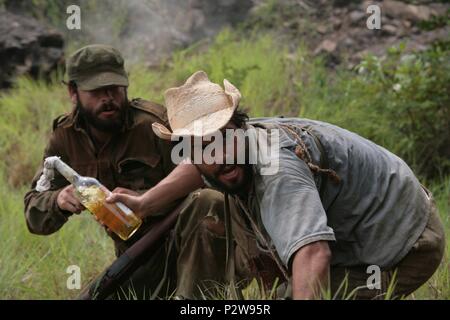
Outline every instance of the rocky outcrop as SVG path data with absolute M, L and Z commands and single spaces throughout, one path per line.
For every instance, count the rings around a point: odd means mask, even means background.
M 382 1 L 365 1 L 344 7 L 332 9 L 328 18 L 317 26 L 318 34 L 321 28 L 326 30 L 313 51 L 317 54 L 325 53 L 331 61 L 340 61 L 345 58 L 350 67 L 359 62 L 364 55 L 370 53 L 380 56 L 384 55 L 389 47 L 397 46 L 403 41 L 406 46 L 406 52 L 424 50 L 437 40 L 449 40 L 450 26 L 446 25 L 437 27 L 431 30 L 421 27 L 421 23 L 442 15 L 448 14 L 449 5 L 441 3 L 429 3 L 425 5 L 415 5 L 393 0 L 386 0 Z M 366 12 L 367 7 L 374 4 L 380 5 L 381 13 L 381 28 L 372 30 L 367 28 L 366 22 L 370 14 Z
M 437 41 L 450 41 L 450 27 L 448 21 L 450 10 L 450 3 L 416 0 L 414 3 L 392 0 L 375 1 L 311 0 L 278 0 L 276 8 L 271 10 L 275 13 L 276 24 L 268 24 L 270 29 L 277 29 L 280 35 L 288 38 L 293 47 L 301 42 L 307 45 L 315 55 L 324 55 L 329 67 L 333 67 L 344 62 L 350 67 L 354 67 L 368 52 L 381 57 L 389 47 L 397 46 L 403 41 L 406 46 L 405 52 L 425 50 Z M 368 5 L 379 5 L 381 12 L 381 28 L 372 30 L 367 27 L 366 23 L 371 13 L 367 13 Z M 266 0 L 257 0 L 257 4 L 252 13 L 258 14 L 258 7 L 264 7 Z M 433 20 L 442 21 L 431 28 L 425 28 L 424 25 L 431 24 Z
M 35 78 L 40 77 L 48 78 L 50 74 L 62 62 L 64 41 L 62 35 L 58 32 L 43 25 L 32 18 L 21 16 L 5 11 L 0 11 L 0 88 L 7 88 L 11 86 L 15 78 L 20 75 L 26 74 Z

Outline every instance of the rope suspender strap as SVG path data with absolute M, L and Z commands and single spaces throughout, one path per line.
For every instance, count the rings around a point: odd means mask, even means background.
M 322 196 L 324 192 L 325 184 L 328 177 L 331 181 L 338 184 L 341 180 L 335 171 L 329 168 L 328 158 L 326 155 L 325 150 L 321 142 L 317 137 L 311 130 L 306 127 L 300 127 L 300 129 L 308 133 L 314 140 L 319 150 L 320 154 L 320 167 L 314 164 L 307 148 L 303 140 L 292 125 L 285 124 L 281 124 L 281 127 L 285 129 L 293 136 L 295 140 L 298 144 L 294 151 L 298 158 L 299 158 L 305 162 L 313 173 L 314 174 L 321 174 L 321 184 L 319 194 Z

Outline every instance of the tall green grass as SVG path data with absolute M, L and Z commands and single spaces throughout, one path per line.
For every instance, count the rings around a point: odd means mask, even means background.
M 65 272 L 70 265 L 79 265 L 81 272 L 81 281 L 84 286 L 105 268 L 113 259 L 113 248 L 111 240 L 107 238 L 103 229 L 85 212 L 78 216 L 72 216 L 59 232 L 49 236 L 40 236 L 29 233 L 26 226 L 23 211 L 23 195 L 26 188 L 12 189 L 1 178 L 0 189 L 2 196 L 0 203 L 0 235 L 1 239 L 0 252 L 0 299 L 60 299 L 75 298 L 79 292 L 78 290 L 69 290 L 66 285 L 69 274 Z
M 65 92 L 66 90 L 62 84 L 53 84 L 49 85 L 42 82 L 34 81 L 28 78 L 20 78 L 15 87 L 12 91 L 4 93 L 0 98 L 0 156 L 2 160 L 0 164 L 2 170 L 5 174 L 10 185 L 15 186 L 20 186 L 28 182 L 37 168 L 36 165 L 42 159 L 43 150 L 52 127 L 52 119 L 70 109 L 70 104 Z M 7 166 L 8 170 L 4 171 Z
M 224 29 L 207 48 L 205 43 L 201 42 L 189 48 L 177 52 L 157 70 L 149 72 L 140 66 L 131 67 L 130 73 L 131 79 L 130 93 L 152 98 L 159 102 L 163 101 L 163 93 L 166 88 L 180 85 L 192 74 L 198 70 L 204 70 L 209 76 L 211 80 L 220 83 L 226 78 L 239 88 L 243 96 L 242 105 L 247 106 L 251 109 L 252 116 L 260 116 L 278 113 L 298 108 L 295 91 L 293 92 L 291 77 L 295 71 L 290 69 L 287 47 L 280 44 L 270 34 L 257 37 L 243 38 L 235 34 L 229 29 Z
M 164 89 L 179 85 L 195 71 L 201 69 L 207 72 L 213 81 L 221 82 L 225 77 L 239 88 L 243 96 L 241 105 L 249 110 L 251 116 L 270 116 L 279 115 L 300 116 L 327 121 L 343 126 L 371 139 L 397 153 L 408 156 L 407 162 L 414 167 L 415 161 L 412 150 L 417 146 L 412 138 L 402 131 L 405 123 L 397 125 L 391 111 L 402 101 L 406 104 L 411 100 L 420 110 L 422 101 L 436 97 L 401 96 L 388 90 L 373 73 L 359 74 L 353 71 L 339 70 L 331 75 L 320 59 L 311 57 L 303 45 L 293 51 L 269 34 L 244 37 L 225 29 L 211 43 L 201 42 L 187 49 L 177 52 L 159 67 L 149 70 L 140 65 L 128 66 L 130 77 L 129 97 L 140 97 L 162 103 Z M 23 211 L 23 196 L 42 158 L 42 154 L 52 126 L 52 119 L 58 115 L 72 110 L 65 87 L 56 80 L 49 84 L 21 77 L 13 89 L 0 95 L 0 188 L 2 196 L 0 203 L 0 299 L 65 299 L 75 297 L 78 291 L 66 289 L 67 267 L 74 264 L 81 268 L 83 286 L 113 260 L 112 240 L 108 239 L 103 230 L 87 213 L 71 217 L 68 223 L 58 232 L 49 236 L 38 236 L 30 234 L 26 227 Z M 447 246 L 446 257 L 441 267 L 431 280 L 411 297 L 418 299 L 450 299 L 449 250 Z M 425 180 L 434 193 L 449 237 L 450 231 L 449 213 L 450 191 L 450 178 L 446 174 Z M 246 298 L 271 298 L 271 293 L 262 295 L 256 287 L 246 291 Z M 430 92 L 430 84 L 421 79 L 414 79 L 426 89 L 422 93 Z M 439 91 L 441 102 L 447 98 Z M 408 153 L 401 153 L 408 146 Z

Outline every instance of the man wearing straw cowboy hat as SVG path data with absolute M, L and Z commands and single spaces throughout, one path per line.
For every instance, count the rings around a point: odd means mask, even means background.
M 162 139 L 181 140 L 177 151 L 182 150 L 190 155 L 191 163 L 177 168 L 156 187 L 139 196 L 113 194 L 108 201 L 122 201 L 143 215 L 151 215 L 167 201 L 176 199 L 201 186 L 197 176 L 202 177 L 206 184 L 225 192 L 224 234 L 226 238 L 226 280 L 239 279 L 254 275 L 256 270 L 270 280 L 277 276 L 282 281 L 287 278 L 292 287 L 285 292 L 294 298 L 309 299 L 318 297 L 329 287 L 334 297 L 384 298 L 390 284 L 395 283 L 393 294 L 397 297 L 410 294 L 428 280 L 438 267 L 444 252 L 444 233 L 432 196 L 420 183 L 403 160 L 376 144 L 344 129 L 323 122 L 294 118 L 281 119 L 273 118 L 248 120 L 237 107 L 241 96 L 237 88 L 224 79 L 224 89 L 210 81 L 202 70 L 191 75 L 184 85 L 166 90 L 165 97 L 170 129 L 159 123 L 153 123 L 153 131 Z M 239 259 L 257 256 L 261 251 L 274 264 L 272 269 Z M 223 261 L 217 260 L 212 263 L 222 268 Z M 169 194 L 170 198 L 160 199 L 161 194 Z

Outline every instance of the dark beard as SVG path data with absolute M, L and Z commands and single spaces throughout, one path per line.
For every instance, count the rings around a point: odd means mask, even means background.
M 76 108 L 78 109 L 79 115 L 83 118 L 87 125 L 91 126 L 96 129 L 100 131 L 107 132 L 116 132 L 122 128 L 124 121 L 125 117 L 125 113 L 128 108 L 129 103 L 126 96 L 124 101 L 121 106 L 114 103 L 108 103 L 104 104 L 95 112 L 87 109 L 83 106 L 80 100 L 78 99 Z M 101 112 L 109 110 L 117 110 L 118 114 L 117 119 L 103 120 L 98 117 Z
M 253 172 L 252 165 L 248 164 L 245 164 L 240 166 L 244 167 L 243 168 L 244 176 L 242 182 L 238 185 L 231 187 L 224 184 L 220 181 L 217 177 L 203 174 L 204 177 L 207 181 L 213 188 L 227 193 L 233 195 L 237 195 L 241 196 L 247 194 L 247 188 L 250 184 L 253 177 Z

